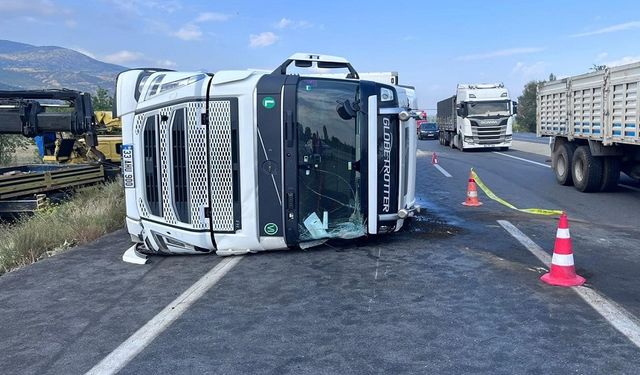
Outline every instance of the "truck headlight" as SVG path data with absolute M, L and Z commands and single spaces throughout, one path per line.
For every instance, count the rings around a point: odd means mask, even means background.
M 468 143 L 474 143 L 474 141 L 473 137 L 469 137 L 465 136 L 464 139 L 465 142 Z
M 512 135 L 508 135 L 505 137 L 505 141 L 511 141 L 512 139 Z

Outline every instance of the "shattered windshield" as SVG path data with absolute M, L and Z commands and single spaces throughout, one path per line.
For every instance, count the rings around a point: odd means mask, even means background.
M 302 79 L 298 87 L 298 140 L 299 217 L 300 241 L 307 241 L 331 238 L 354 238 L 363 235 L 365 229 L 360 204 L 360 139 L 358 125 L 358 83 L 325 79 Z
M 468 116 L 510 116 L 509 101 L 501 101 L 499 102 L 468 102 Z

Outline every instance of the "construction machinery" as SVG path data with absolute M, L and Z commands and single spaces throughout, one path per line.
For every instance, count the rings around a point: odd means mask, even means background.
M 43 142 L 43 149 L 49 148 L 50 153 L 44 152 L 43 159 L 48 162 L 55 162 L 59 164 L 32 164 L 0 168 L 0 213 L 31 211 L 40 207 L 44 201 L 44 195 L 55 191 L 105 181 L 109 176 L 118 173 L 119 147 L 122 138 L 115 134 L 110 142 L 106 137 L 104 143 L 99 147 L 99 139 L 108 135 L 98 136 L 100 126 L 92 107 L 90 94 L 76 91 L 64 90 L 55 90 L 0 91 L 0 134 L 20 134 L 27 137 L 34 137 L 46 134 L 60 134 L 51 138 L 53 145 Z M 101 119 L 104 129 L 109 124 L 112 129 L 119 127 L 110 116 L 103 115 Z M 78 136 L 84 136 L 83 140 L 78 140 Z

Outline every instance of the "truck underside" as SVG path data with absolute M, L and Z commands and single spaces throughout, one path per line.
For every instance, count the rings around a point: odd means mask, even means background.
M 615 189 L 618 183 L 621 171 L 635 180 L 640 180 L 640 150 L 632 145 L 620 145 L 603 147 L 600 142 L 591 140 L 579 139 L 570 140 L 566 137 L 557 136 L 554 140 L 551 147 L 552 165 L 557 182 L 562 185 L 569 186 L 573 185 L 578 190 L 584 192 L 610 191 Z

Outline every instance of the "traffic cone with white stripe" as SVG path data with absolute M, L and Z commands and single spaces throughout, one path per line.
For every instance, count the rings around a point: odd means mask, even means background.
M 476 184 L 473 175 L 473 169 L 470 173 L 468 182 L 467 195 L 466 201 L 461 204 L 472 207 L 476 207 L 482 205 L 482 202 L 479 201 L 478 196 Z
M 572 241 L 571 241 L 567 215 L 563 212 L 560 217 L 551 264 L 550 271 L 541 277 L 542 281 L 551 285 L 568 287 L 573 286 L 579 286 L 585 283 L 586 279 L 576 274 L 572 249 Z
M 432 164 L 434 165 L 438 164 L 438 158 L 436 153 L 435 150 L 432 154 Z

